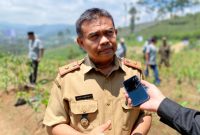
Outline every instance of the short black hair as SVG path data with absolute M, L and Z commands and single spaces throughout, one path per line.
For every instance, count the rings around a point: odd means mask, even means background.
M 29 31 L 28 33 L 27 31 L 27 35 L 34 35 L 34 32 L 33 31 Z
M 151 38 L 151 42 L 156 43 L 157 42 L 157 38 L 158 37 L 154 36 Z
M 76 31 L 78 36 L 82 36 L 82 31 L 81 27 L 84 21 L 90 21 L 94 19 L 96 19 L 100 17 L 106 17 L 110 19 L 111 19 L 112 22 L 114 27 L 115 27 L 114 23 L 113 18 L 109 12 L 103 9 L 97 8 L 90 8 L 83 12 L 76 22 Z

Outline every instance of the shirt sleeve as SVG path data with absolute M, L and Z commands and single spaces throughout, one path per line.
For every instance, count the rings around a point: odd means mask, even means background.
M 44 48 L 43 44 L 41 40 L 38 40 L 38 45 L 39 49 L 43 49 Z
M 150 45 L 146 46 L 146 52 L 144 53 L 150 53 Z
M 161 118 L 160 121 L 164 123 L 178 131 L 180 133 L 186 135 L 199 135 L 200 133 L 200 112 L 195 110 L 183 107 L 167 98 L 165 98 L 163 102 L 161 104 L 158 109 L 158 114 Z
M 69 107 L 68 104 L 64 105 L 64 102 L 63 102 L 61 90 L 58 84 L 58 82 L 57 84 L 55 80 L 53 87 L 51 91 L 51 93 L 48 105 L 46 109 L 45 115 L 44 117 L 43 124 L 47 126 L 51 126 L 62 123 L 67 123 L 65 124 L 69 123 L 69 119 L 68 110 Z

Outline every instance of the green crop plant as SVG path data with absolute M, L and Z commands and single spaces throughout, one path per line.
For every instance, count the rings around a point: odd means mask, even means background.
M 200 83 L 199 85 L 198 83 L 197 88 L 198 93 L 200 93 Z
M 8 59 L 9 58 L 5 57 L 1 59 L 1 65 L 2 65 L 0 69 L 1 76 L 0 81 L 1 83 L 0 84 L 1 88 L 2 86 L 3 88 L 6 92 L 7 93 L 9 92 L 7 91 L 8 89 L 9 82 L 11 78 L 8 76 L 8 69 L 7 71 L 8 67 Z
M 0 88 L 4 87 L 2 88 L 6 91 L 7 91 L 9 86 L 14 86 L 15 89 L 18 89 L 18 87 L 23 85 L 25 84 L 28 77 L 27 78 L 28 69 L 26 63 L 26 59 L 22 56 L 18 57 L 16 56 L 11 55 L 3 57 L 0 61 L 2 66 L 0 68 L 1 75 L 0 82 Z
M 199 73 L 200 65 L 199 61 L 200 55 L 200 54 L 196 48 L 192 48 L 194 49 L 186 49 L 181 52 L 174 54 L 173 54 L 171 66 L 172 70 L 171 68 L 172 73 L 177 79 L 179 83 L 183 81 L 186 81 L 193 85 L 193 82 L 200 79 L 200 71 Z
M 188 105 L 190 103 L 187 101 L 183 101 L 179 103 L 180 105 L 184 106 L 184 107 Z

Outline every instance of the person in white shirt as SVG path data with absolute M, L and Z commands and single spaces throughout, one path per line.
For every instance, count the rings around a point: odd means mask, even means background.
M 35 85 L 37 78 L 38 65 L 42 57 L 44 52 L 44 48 L 42 44 L 40 39 L 36 38 L 35 34 L 33 33 L 35 32 L 30 31 L 32 32 L 29 32 L 27 33 L 29 42 L 29 57 L 31 61 L 32 72 L 30 73 L 29 78 L 31 84 Z
M 161 81 L 159 77 L 159 72 L 157 66 L 156 60 L 157 54 L 157 46 L 156 48 L 157 39 L 156 37 L 152 37 L 151 41 L 147 48 L 145 53 L 146 57 L 146 62 L 147 66 L 151 68 L 153 70 L 154 74 L 154 84 L 159 85 Z
M 126 57 L 126 47 L 125 42 L 123 37 L 122 39 L 121 37 L 120 42 L 117 47 L 116 55 L 121 58 Z

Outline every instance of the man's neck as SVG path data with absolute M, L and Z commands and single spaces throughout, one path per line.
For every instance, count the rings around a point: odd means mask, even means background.
M 104 63 L 94 63 L 95 65 L 98 69 L 103 69 L 108 68 L 113 66 L 114 62 L 114 60 L 109 61 Z
M 114 57 L 113 59 L 106 62 L 98 63 L 94 63 L 97 69 L 99 69 L 99 71 L 105 75 L 108 75 L 112 70 L 114 66 Z

